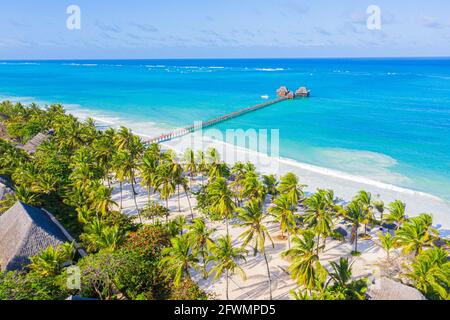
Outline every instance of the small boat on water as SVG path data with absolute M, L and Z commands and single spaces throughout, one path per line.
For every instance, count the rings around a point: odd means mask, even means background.
M 266 100 L 270 98 L 269 97 L 268 95 L 261 95 L 261 98 Z

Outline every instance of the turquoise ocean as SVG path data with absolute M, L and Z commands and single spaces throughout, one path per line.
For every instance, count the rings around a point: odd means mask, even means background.
M 151 135 L 204 120 L 262 102 L 267 98 L 274 98 L 276 89 L 283 84 L 293 89 L 306 85 L 312 93 L 310 98 L 283 102 L 220 124 L 216 128 L 223 130 L 230 128 L 280 129 L 280 156 L 300 162 L 331 169 L 418 191 L 429 193 L 449 201 L 450 197 L 450 59 L 431 59 L 299 59 L 205 60 L 122 60 L 60 61 L 0 61 L 0 99 L 43 103 L 62 103 L 70 113 L 91 115 L 98 120 L 110 124 L 136 124 L 136 132 Z

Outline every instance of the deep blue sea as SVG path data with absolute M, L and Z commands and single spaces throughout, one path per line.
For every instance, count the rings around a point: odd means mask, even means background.
M 305 84 L 312 92 L 311 98 L 284 102 L 218 125 L 218 129 L 237 128 L 278 128 L 280 132 L 280 155 L 297 161 L 371 178 L 383 182 L 433 194 L 450 201 L 450 59 L 259 59 L 255 60 L 133 60 L 71 61 L 0 61 L 0 99 L 12 98 L 26 102 L 37 101 L 41 103 L 64 103 L 68 110 L 77 113 L 84 112 L 108 123 L 133 124 L 140 133 L 154 134 L 154 127 L 166 129 L 192 124 L 193 121 L 204 120 L 265 101 L 262 96 L 274 97 L 276 89 L 282 84 L 294 89 Z

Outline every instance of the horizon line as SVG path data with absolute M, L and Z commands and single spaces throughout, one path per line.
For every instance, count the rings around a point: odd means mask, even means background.
M 348 56 L 340 56 L 318 57 L 311 56 L 305 57 L 192 57 L 172 58 L 168 57 L 164 58 L 53 58 L 49 59 L 37 58 L 0 58 L 0 61 L 61 61 L 68 60 L 77 61 L 96 60 L 100 61 L 121 60 L 125 61 L 148 60 L 261 60 L 265 59 L 280 60 L 300 60 L 315 59 L 319 60 L 336 59 L 341 59 L 345 60 L 350 59 L 450 59 L 450 55 L 447 56 L 444 55 L 440 56 L 354 56 L 356 57 Z

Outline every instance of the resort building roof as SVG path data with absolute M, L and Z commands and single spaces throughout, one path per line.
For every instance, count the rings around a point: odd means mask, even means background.
M 386 277 L 381 277 L 378 281 L 378 278 L 375 283 L 369 286 L 367 294 L 370 300 L 426 300 L 426 299 L 421 292 L 414 288 L 393 280 Z
M 43 133 L 39 133 L 35 136 L 24 145 L 25 146 L 19 147 L 28 153 L 29 154 L 34 154 L 37 150 L 38 147 L 49 138 L 49 135 Z
M 57 225 L 46 211 L 17 201 L 13 206 L 0 216 L 0 270 L 19 270 L 29 263 L 29 257 L 33 256 L 50 246 L 55 247 L 71 240 L 66 236 L 67 232 L 59 225 Z

